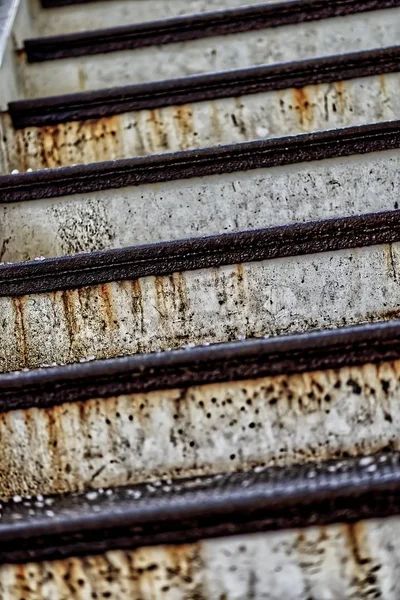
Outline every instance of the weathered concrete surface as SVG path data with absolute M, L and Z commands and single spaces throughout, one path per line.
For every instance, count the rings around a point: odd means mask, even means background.
M 268 534 L 261 534 L 200 542 L 196 544 L 142 549 L 129 552 L 110 552 L 102 556 L 17 566 L 8 565 L 0 567 L 0 592 L 3 600 L 59 600 L 103 598 L 119 600 L 248 600 L 252 598 L 258 600 L 323 600 L 381 598 L 385 600 L 397 600 L 400 594 L 398 567 L 400 560 L 400 519 L 390 519 L 386 521 L 361 522 L 354 525 L 340 525 Z
M 100 119 L 42 127 L 32 127 L 15 131 L 8 113 L 0 114 L 0 172 L 8 173 L 15 169 L 22 171 L 80 164 L 202 147 L 206 147 L 331 128 L 335 128 L 396 119 L 400 118 L 400 74 L 388 74 L 341 82 L 308 86 L 301 89 L 291 89 L 164 108 L 155 110 L 142 110 Z
M 26 64 L 23 55 L 20 56 L 20 77 L 26 97 L 37 97 L 112 87 L 140 82 L 173 78 L 202 73 L 219 71 L 255 65 L 276 63 L 314 57 L 394 45 L 399 42 L 399 25 L 400 9 L 390 9 L 320 21 L 256 31 L 138 49 L 76 58 L 50 61 L 44 63 Z
M 197 13 L 233 8 L 253 4 L 258 4 L 261 0 L 133 0 L 106 0 L 93 2 L 89 4 L 79 4 L 51 9 L 43 9 L 39 0 L 31 0 L 32 32 L 33 36 L 49 36 L 85 30 L 93 30 L 108 27 L 121 26 Z M 263 0 L 263 3 L 272 2 L 277 0 Z
M 244 337 L 272 335 L 396 318 L 399 313 L 400 244 L 393 244 L 250 263 L 186 272 L 160 277 L 145 277 L 135 281 L 125 281 L 67 291 L 0 299 L 1 330 L 0 343 L 0 371 L 7 371 L 37 367 L 43 364 L 75 362 L 87 357 L 104 358 L 176 348 L 184 345 L 228 341 Z
M 241 172 L 82 194 L 45 200 L 0 205 L 0 261 L 20 261 L 42 256 L 50 257 L 106 249 L 233 231 L 259 228 L 296 222 L 351 215 L 391 209 L 399 207 L 400 173 L 400 149 L 364 155 Z
M 49 409 L 18 410 L 0 415 L 0 496 L 4 498 L 20 495 L 52 494 L 179 477 L 203 475 L 264 465 L 287 466 L 291 464 L 372 453 L 385 449 L 400 449 L 398 425 L 400 414 L 400 361 L 391 363 L 258 379 L 131 395 L 66 404 Z

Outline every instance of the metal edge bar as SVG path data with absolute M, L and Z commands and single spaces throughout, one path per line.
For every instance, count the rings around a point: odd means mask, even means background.
M 130 186 L 251 170 L 337 157 L 341 157 L 398 148 L 400 144 L 400 120 L 316 132 L 207 148 L 154 155 L 38 171 L 13 175 L 0 175 L 0 204 L 62 196 Z
M 400 359 L 400 321 L 396 320 L 383 323 L 367 324 L 328 330 L 230 342 L 120 358 L 106 359 L 89 362 L 10 373 L 0 375 L 0 412 L 32 408 L 47 408 L 62 404 L 98 398 L 153 391 L 163 389 L 184 388 L 200 385 L 330 369 L 396 360 Z M 361 388 L 354 382 L 354 393 L 361 394 Z
M 119 249 L 114 249 L 21 263 L 4 264 L 0 266 L 0 296 L 12 296 L 55 291 L 100 284 L 111 281 L 134 280 L 142 277 L 167 275 L 176 272 L 188 271 L 241 263 L 258 261 L 382 244 L 400 242 L 400 214 L 398 210 L 366 214 L 278 226 L 262 229 L 226 233 L 203 237 L 197 237 Z
M 399 71 L 400 67 L 400 46 L 392 47 L 280 64 L 241 69 L 213 74 L 199 75 L 176 79 L 122 87 L 28 100 L 17 101 L 9 103 L 9 111 L 15 128 L 50 125 L 76 120 L 100 118 L 129 111 L 157 108 L 234 96 L 239 96 L 295 87 L 300 88 L 312 84 L 327 83 Z
M 400 6 L 400 0 L 329 0 L 291 0 L 284 2 L 262 4 L 237 8 L 160 20 L 152 22 L 113 28 L 25 40 L 25 50 L 28 62 L 37 62 L 139 48 L 154 45 L 161 45 L 204 38 L 305 22 Z
M 3 503 L 3 514 L 0 526 L 0 563 L 46 560 L 163 543 L 182 543 L 216 536 L 291 528 L 393 516 L 400 514 L 400 453 L 390 452 L 367 457 L 362 457 L 281 468 L 274 467 L 193 479 L 159 482 L 157 487 L 145 484 L 113 489 L 111 495 L 101 493 L 64 495 L 52 498 L 51 512 L 43 501 L 38 509 L 36 501 Z

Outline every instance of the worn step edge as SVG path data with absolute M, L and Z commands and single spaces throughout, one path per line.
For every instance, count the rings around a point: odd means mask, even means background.
M 313 84 L 327 83 L 374 75 L 400 71 L 400 46 L 386 48 L 287 63 L 248 68 L 212 74 L 198 75 L 182 78 L 80 93 L 18 101 L 9 103 L 9 112 L 15 128 L 50 125 L 75 120 L 100 118 L 129 111 L 157 108 L 228 97 L 246 95 L 294 87 L 299 88 Z
M 110 161 L 17 174 L 0 176 L 0 203 L 27 201 L 118 188 L 219 174 L 245 171 L 310 161 L 388 150 L 400 147 L 400 120 L 316 132 L 200 149 Z
M 165 389 L 182 388 L 226 381 L 234 381 L 286 374 L 356 366 L 400 359 L 400 321 L 394 320 L 383 323 L 358 325 L 329 330 L 229 342 L 127 357 L 99 360 L 62 366 L 50 367 L 10 373 L 0 375 L 0 412 L 32 408 L 46 408 L 64 403 Z
M 131 49 L 154 45 L 162 45 L 177 42 L 263 29 L 371 11 L 399 7 L 400 0 L 329 0 L 292 0 L 285 2 L 270 3 L 160 20 L 147 23 L 48 37 L 25 40 L 25 50 L 28 62 L 36 62 Z
M 45 560 L 105 552 L 114 549 L 130 549 L 142 546 L 192 542 L 207 538 L 263 531 L 357 521 L 361 519 L 382 518 L 400 514 L 400 454 L 394 452 L 385 454 L 282 468 L 272 467 L 231 474 L 219 474 L 203 478 L 157 482 L 157 486 L 146 484 L 111 489 L 111 495 L 104 491 L 58 496 L 47 499 L 21 501 L 20 496 L 3 505 L 0 526 L 0 563 L 9 563 Z
M 131 280 L 149 276 L 156 276 L 247 262 L 251 262 L 352 248 L 400 242 L 400 214 L 398 210 L 283 225 L 267 228 L 184 239 L 125 248 L 100 251 L 46 259 L 0 265 L 0 296 L 12 296 L 55 291 L 100 284 L 112 281 Z

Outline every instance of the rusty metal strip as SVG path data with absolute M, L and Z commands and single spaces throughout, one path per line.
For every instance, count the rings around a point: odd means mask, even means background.
M 395 320 L 384 323 L 360 325 L 329 330 L 231 342 L 122 358 L 109 359 L 0 375 L 0 412 L 32 408 L 46 408 L 71 402 L 165 389 L 182 388 L 226 381 L 236 381 L 255 378 L 355 366 L 400 359 L 400 321 Z
M 378 74 L 400 71 L 400 46 L 280 64 L 249 68 L 213 74 L 199 75 L 177 79 L 102 90 L 12 102 L 9 105 L 9 111 L 15 128 L 50 125 L 69 121 L 98 118 L 135 110 L 151 109 L 234 96 L 239 96 L 282 89 L 299 88 L 312 84 L 327 83 Z
M 289 0 L 291 1 L 258 5 L 175 18 L 128 26 L 25 40 L 25 49 L 28 62 L 35 62 L 124 50 L 164 44 L 256 30 L 311 21 L 400 6 L 400 0 L 332 0 L 328 3 L 323 0 Z
M 53 497 L 46 501 L 29 500 L 22 502 L 19 497 L 3 505 L 0 527 L 0 564 L 44 560 L 99 553 L 115 549 L 129 549 L 166 543 L 185 543 L 207 538 L 326 524 L 392 516 L 400 514 L 400 454 L 393 452 L 358 458 L 281 468 L 254 469 L 243 473 L 223 474 L 193 479 L 157 482 L 157 486 L 146 484 L 111 489 L 111 495 L 102 491 Z
M 128 248 L 108 250 L 22 263 L 0 265 L 0 296 L 10 296 L 40 293 L 100 284 L 112 281 L 131 280 L 149 276 L 156 276 L 234 264 L 339 250 L 344 249 L 400 242 L 400 215 L 397 210 L 285 225 L 262 229 L 230 233 L 158 243 Z
M 400 120 L 352 127 L 242 143 L 187 151 L 97 163 L 0 177 L 0 203 L 6 203 L 40 199 L 144 184 L 169 181 L 218 174 L 237 172 L 322 159 L 354 155 L 399 148 L 400 144 Z

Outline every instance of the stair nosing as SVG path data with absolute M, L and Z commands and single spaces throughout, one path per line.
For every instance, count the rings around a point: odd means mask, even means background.
M 0 526 L 0 563 L 30 562 L 100 553 L 115 549 L 127 549 L 163 543 L 186 543 L 208 538 L 264 531 L 270 531 L 393 516 L 399 514 L 400 470 L 400 454 L 396 452 L 380 453 L 372 455 L 285 467 L 256 468 L 237 473 L 223 473 L 195 478 L 160 481 L 155 488 L 150 482 L 111 489 L 110 496 L 103 491 L 51 497 L 51 511 L 43 501 L 38 508 L 36 500 L 21 502 L 19 498 L 3 504 Z
M 100 118 L 129 111 L 151 109 L 229 97 L 247 95 L 295 87 L 300 88 L 313 84 L 327 83 L 400 71 L 400 46 L 395 46 L 364 51 L 248 68 L 147 83 L 114 88 L 9 102 L 9 112 L 15 128 L 31 126 L 52 125 L 69 121 Z

